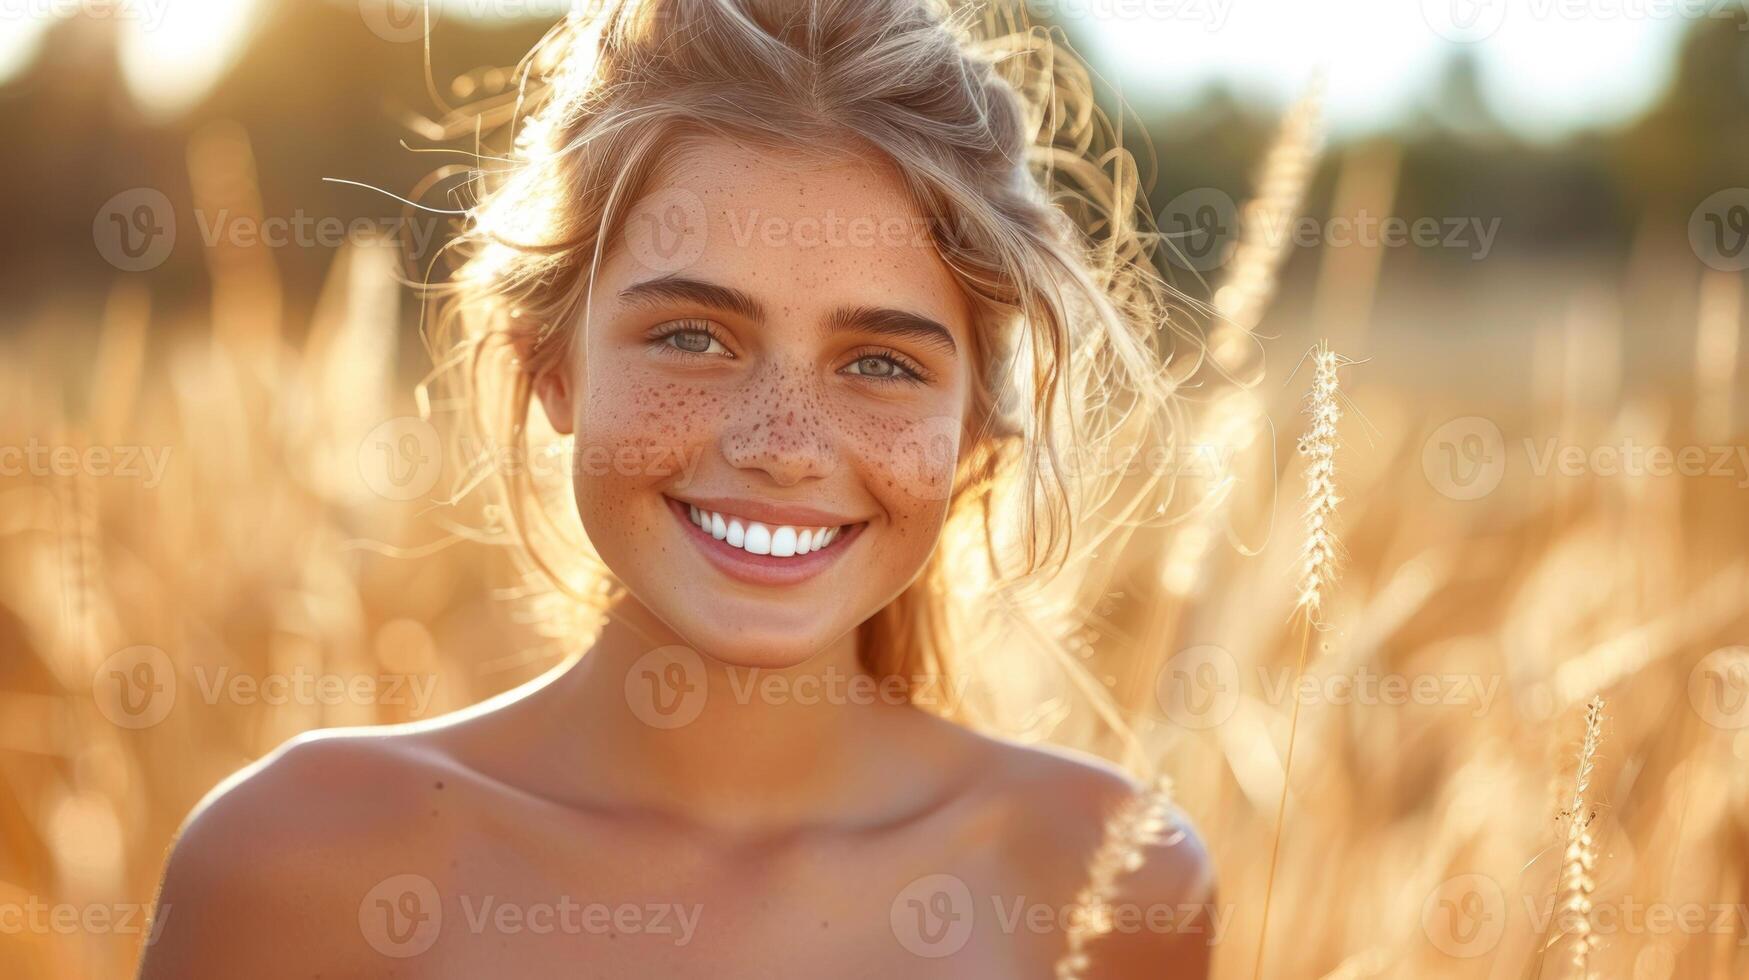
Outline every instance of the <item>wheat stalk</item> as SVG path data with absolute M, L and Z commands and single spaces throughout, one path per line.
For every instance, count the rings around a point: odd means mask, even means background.
M 1307 459 L 1306 480 L 1305 531 L 1296 609 L 1304 613 L 1295 677 L 1303 676 L 1312 629 L 1323 628 L 1319 617 L 1324 597 L 1333 584 L 1340 550 L 1333 523 L 1340 499 L 1336 492 L 1334 456 L 1338 441 L 1337 423 L 1341 418 L 1337 369 L 1348 362 L 1322 341 L 1309 353 L 1315 368 L 1305 410 L 1310 420 L 1298 448 Z M 1290 729 L 1271 851 L 1253 978 L 1261 977 L 1265 958 L 1269 915 L 1293 763 L 1301 699 L 1295 697 L 1290 719 Z
M 1323 152 L 1322 81 L 1315 78 L 1304 94 L 1284 116 L 1258 175 L 1255 195 L 1243 208 L 1240 238 L 1228 267 L 1228 274 L 1214 296 L 1214 305 L 1221 318 L 1215 333 L 1228 324 L 1247 335 L 1257 327 L 1277 287 L 1276 276 L 1294 240 L 1292 228 Z M 1217 354 L 1231 350 L 1227 345 L 1238 337 L 1221 337 L 1226 343 L 1216 345 Z
M 1113 926 L 1111 903 L 1121 877 L 1139 868 L 1144 861 L 1144 849 L 1162 840 L 1161 832 L 1170 824 L 1171 786 L 1168 777 L 1160 776 L 1151 787 L 1127 799 L 1105 822 L 1102 842 L 1089 863 L 1087 883 L 1076 897 L 1074 907 L 1079 912 L 1070 923 L 1067 934 L 1067 950 L 1054 967 L 1057 980 L 1080 980 L 1089 962 L 1085 949 L 1087 943 L 1110 931 Z
M 1335 455 L 1338 443 L 1338 425 L 1341 415 L 1337 370 L 1345 361 L 1321 342 L 1313 352 L 1314 375 L 1306 406 L 1309 424 L 1299 443 L 1299 451 L 1307 460 L 1304 522 L 1305 532 L 1296 605 L 1313 625 L 1324 628 L 1321 618 L 1324 599 L 1334 582 L 1341 553 L 1334 522 L 1340 498 L 1336 488 Z
M 1595 695 L 1587 705 L 1585 734 L 1579 752 L 1572 797 L 1561 815 L 1566 827 L 1565 851 L 1561 879 L 1563 930 L 1571 936 L 1569 944 L 1574 975 L 1582 980 L 1590 977 L 1590 955 L 1598 943 L 1590 918 L 1595 881 L 1592 876 L 1596 860 L 1595 840 L 1591 832 L 1596 810 L 1588 808 L 1586 797 L 1594 769 L 1596 752 L 1601 738 L 1601 726 L 1604 700 Z

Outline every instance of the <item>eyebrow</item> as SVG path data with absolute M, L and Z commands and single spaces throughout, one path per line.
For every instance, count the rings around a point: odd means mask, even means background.
M 764 308 L 748 294 L 740 290 L 701 280 L 669 275 L 628 286 L 618 293 L 619 300 L 636 305 L 649 305 L 663 301 L 688 302 L 733 313 L 757 323 L 764 323 Z M 936 348 L 950 355 L 957 354 L 957 346 L 949 329 L 937 321 L 921 315 L 893 308 L 858 306 L 835 310 L 828 319 L 827 327 L 834 332 L 860 331 L 908 340 Z
M 765 315 L 761 305 L 747 294 L 739 290 L 699 280 L 670 275 L 628 286 L 618 293 L 620 300 L 637 305 L 647 306 L 663 301 L 691 302 L 703 306 L 731 312 L 756 322 L 763 322 Z

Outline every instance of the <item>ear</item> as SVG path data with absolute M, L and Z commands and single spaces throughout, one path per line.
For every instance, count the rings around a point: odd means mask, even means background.
M 574 430 L 574 379 L 560 366 L 543 372 L 533 380 L 534 393 L 541 403 L 553 429 L 562 435 L 572 435 Z

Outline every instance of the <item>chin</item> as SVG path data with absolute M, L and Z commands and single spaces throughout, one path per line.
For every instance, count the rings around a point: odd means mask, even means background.
M 727 646 L 721 645 L 697 648 L 699 652 L 712 662 L 724 667 L 781 671 L 800 666 L 820 653 L 820 648 L 809 645 L 776 645 L 758 641 L 751 643 L 738 642 Z

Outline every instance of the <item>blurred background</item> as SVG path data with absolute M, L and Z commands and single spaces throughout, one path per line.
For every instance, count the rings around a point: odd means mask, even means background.
M 1216 470 L 1186 473 L 1201 505 L 1127 555 L 1100 607 L 1109 631 L 1174 652 L 1167 670 L 1137 678 L 1090 643 L 1089 661 L 1113 688 L 1146 691 L 1143 728 L 1212 849 L 1233 920 L 1216 956 L 1219 977 L 1251 977 L 1268 894 L 1267 977 L 1749 977 L 1749 398 L 1741 396 L 1744 269 L 1749 269 L 1749 7 L 1732 0 L 1038 0 L 1024 5 L 1089 59 L 1142 174 L 1173 282 L 1220 313 L 1209 349 L 1243 384 L 1191 413 Z M 524 682 L 561 655 L 502 600 L 510 563 L 474 531 L 493 516 L 435 507 L 439 446 L 413 388 L 428 371 L 418 294 L 453 226 L 371 187 L 439 209 L 465 206 L 476 108 L 514 98 L 512 66 L 565 9 L 557 0 L 207 0 L 5 0 L 0 3 L 0 131 L 12 136 L 0 248 L 0 976 L 76 978 L 129 975 L 165 850 L 187 810 L 227 774 L 306 728 L 427 718 Z M 1348 560 L 1303 685 L 1294 685 L 1298 633 L 1290 632 L 1301 400 L 1312 373 L 1295 365 L 1319 338 L 1342 354 L 1341 520 Z M 1268 861 L 1285 787 L 1279 867 Z M 1578 757 L 1589 743 L 1593 770 L 1581 791 Z M 1588 741 L 1586 703 L 1604 700 Z

